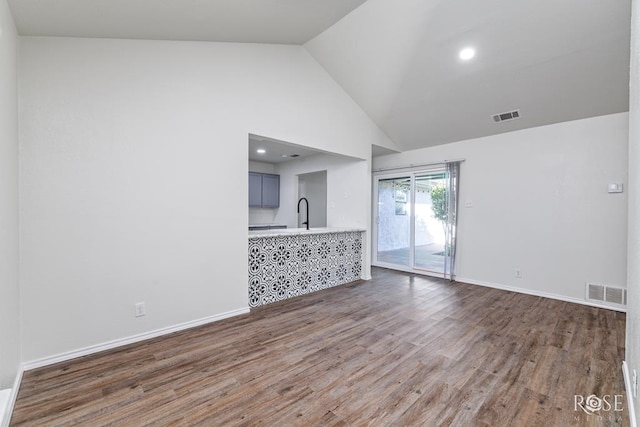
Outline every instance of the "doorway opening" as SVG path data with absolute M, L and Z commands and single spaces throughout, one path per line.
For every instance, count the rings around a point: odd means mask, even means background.
M 302 174 L 298 174 L 298 199 L 305 197 L 308 201 L 308 206 L 310 210 L 309 221 L 309 227 L 314 228 L 327 227 L 327 170 Z M 302 222 L 306 221 L 306 213 L 301 209 L 298 215 L 297 226 L 303 228 Z

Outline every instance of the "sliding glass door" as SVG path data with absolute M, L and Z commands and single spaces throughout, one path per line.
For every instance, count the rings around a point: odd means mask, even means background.
M 411 188 L 411 176 L 401 176 L 393 178 L 382 178 L 378 180 L 377 191 L 378 208 L 377 213 L 377 260 L 380 265 L 397 266 L 407 268 L 411 266 L 411 255 L 410 251 L 412 234 L 411 229 L 411 204 L 410 200 Z
M 415 208 L 414 245 L 413 267 L 439 274 L 444 274 L 446 226 L 445 228 L 446 213 L 444 209 L 444 198 L 446 189 L 444 172 L 435 172 L 428 174 L 415 176 L 415 195 L 414 202 Z
M 375 196 L 377 203 L 374 227 L 375 242 L 374 265 L 427 274 L 448 278 L 453 276 L 455 256 L 455 230 L 457 203 L 458 164 L 447 163 L 424 170 L 396 175 L 385 175 L 376 177 Z

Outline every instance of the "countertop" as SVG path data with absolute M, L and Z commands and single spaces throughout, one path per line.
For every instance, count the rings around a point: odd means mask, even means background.
M 261 230 L 249 231 L 248 238 L 259 238 L 283 236 L 315 234 L 323 234 L 347 232 L 363 232 L 367 230 L 360 228 L 347 228 L 327 227 L 322 228 L 311 228 L 309 231 L 304 228 L 293 228 L 269 230 Z

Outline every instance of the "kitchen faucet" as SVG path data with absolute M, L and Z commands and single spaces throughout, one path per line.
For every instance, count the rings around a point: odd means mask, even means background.
M 306 225 L 306 230 L 309 230 L 309 204 L 308 200 L 304 197 L 303 197 L 299 199 L 297 208 L 297 212 L 299 215 L 300 211 L 300 203 L 304 200 L 306 203 L 306 222 L 302 222 L 302 225 Z

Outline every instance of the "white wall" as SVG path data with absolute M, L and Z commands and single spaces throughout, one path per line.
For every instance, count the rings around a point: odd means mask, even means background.
M 249 161 L 248 166 L 250 172 L 266 173 L 271 174 L 275 174 L 276 172 L 276 168 L 274 164 L 261 162 L 251 161 Z
M 49 38 L 24 38 L 21 42 L 20 112 L 21 116 L 21 254 L 24 360 L 28 361 L 119 338 L 247 307 L 247 184 L 248 133 L 252 133 L 368 160 L 372 144 L 392 145 L 383 134 L 301 46 L 152 41 Z M 368 161 L 358 168 L 347 165 L 354 184 L 337 204 L 354 203 L 353 213 L 343 209 L 333 223 L 366 226 L 370 187 Z M 133 304 L 142 300 L 147 303 L 147 317 L 134 318 Z
M 0 389 L 11 388 L 19 368 L 20 360 L 20 302 L 18 268 L 18 118 L 17 41 L 16 30 L 6 0 L 0 0 Z
M 380 157 L 373 160 L 374 168 L 401 166 L 465 158 L 461 167 L 457 279 L 517 288 L 585 300 L 585 281 L 625 287 L 626 283 L 627 194 L 607 194 L 607 184 L 613 182 L 627 183 L 627 157 L 628 113 L 621 113 L 530 129 Z M 516 268 L 521 269 L 523 277 L 517 280 L 513 274 Z M 466 201 L 472 201 L 473 207 L 465 208 Z
M 327 175 L 326 171 L 320 171 L 318 172 L 307 173 L 298 175 L 298 198 L 305 197 L 310 205 L 309 218 L 309 227 L 327 227 Z M 303 227 L 302 222 L 306 221 L 306 207 L 301 206 L 298 216 L 298 226 Z
M 263 208 L 249 207 L 249 218 L 248 222 L 250 225 L 269 224 L 274 223 L 274 220 L 277 209 L 268 208 L 270 209 Z M 249 161 L 249 171 L 253 172 L 275 174 L 275 165 L 268 163 L 252 161 Z
M 405 201 L 397 201 L 397 189 L 390 180 L 386 182 L 382 180 L 378 182 L 378 194 L 377 215 L 379 239 L 377 246 L 377 251 L 384 251 L 395 250 L 409 247 L 411 238 L 411 226 L 410 222 L 411 208 L 410 191 L 408 187 L 405 191 Z M 419 246 L 431 244 L 435 242 L 444 243 L 444 232 L 442 223 L 434 218 L 433 214 L 431 197 L 428 191 L 415 191 L 416 224 L 415 235 L 415 245 Z M 406 214 L 400 214 L 396 212 L 397 205 L 405 205 Z
M 327 227 L 349 227 L 370 229 L 371 190 L 370 183 L 370 161 L 361 160 L 325 154 L 319 154 L 279 164 L 277 168 L 281 180 L 280 208 L 275 219 L 276 223 L 285 224 L 289 227 L 297 227 L 298 179 L 296 175 L 327 170 Z M 370 278 L 370 245 L 365 241 L 366 252 L 363 267 L 363 278 Z M 366 238 L 370 235 L 368 231 Z
M 410 233 L 410 211 L 411 207 L 410 196 L 410 192 L 408 188 L 404 191 L 405 197 L 404 201 L 406 214 L 396 214 L 396 199 L 398 190 L 394 181 L 379 181 L 377 191 L 377 206 L 377 211 L 373 214 L 377 217 L 378 225 L 377 230 L 379 238 L 377 244 L 377 251 L 386 251 L 409 247 L 411 238 Z
M 628 308 L 626 320 L 626 351 L 625 358 L 630 370 L 640 371 L 640 262 L 640 200 L 640 39 L 640 4 L 639 0 L 633 0 L 632 5 L 632 19 L 630 89 L 629 133 L 629 184 L 628 261 Z M 640 416 L 640 403 L 637 398 L 632 402 L 636 416 Z

